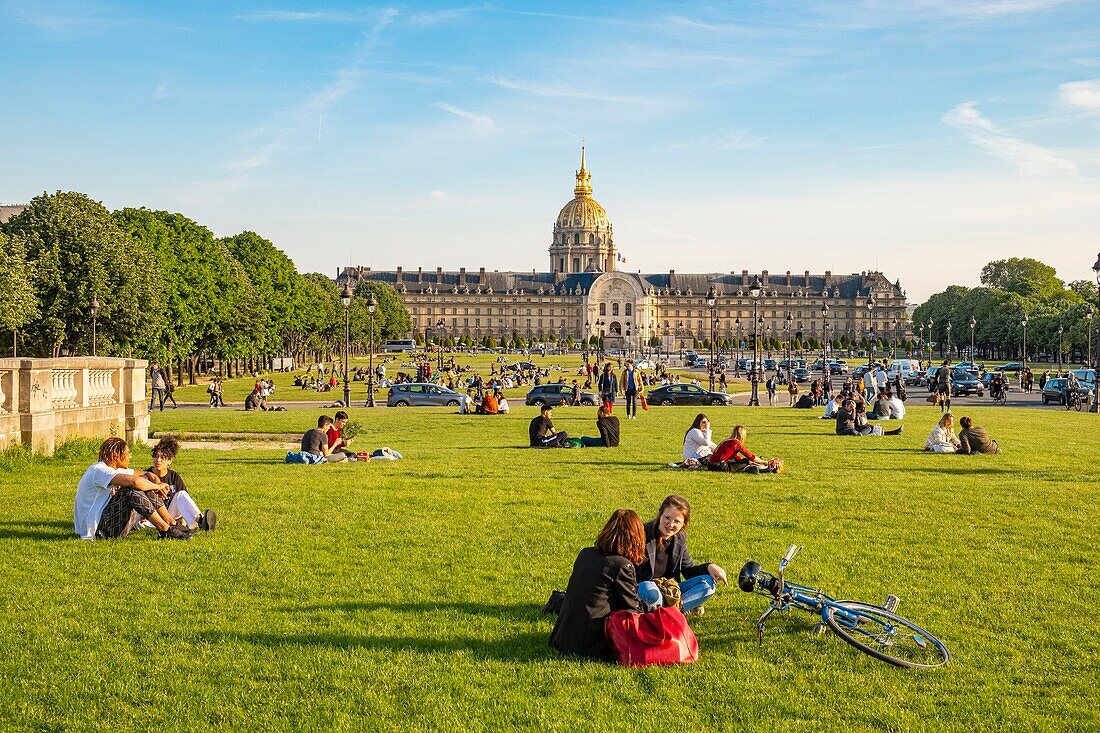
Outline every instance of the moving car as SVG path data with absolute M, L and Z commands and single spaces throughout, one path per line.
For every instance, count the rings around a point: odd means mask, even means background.
M 903 383 L 907 386 L 918 386 L 924 383 L 924 372 L 918 369 L 908 372 L 903 378 Z
M 541 406 L 545 404 L 556 405 L 569 404 L 572 398 L 572 386 L 568 384 L 545 384 L 534 387 L 526 395 L 525 404 L 529 406 Z M 579 395 L 581 404 L 587 406 L 594 406 L 599 401 L 596 394 L 589 392 L 581 391 Z
M 834 374 L 846 374 L 850 371 L 847 362 L 843 360 L 835 359 L 829 361 L 830 368 L 830 372 Z
M 653 389 L 647 393 L 647 400 L 652 405 L 712 405 L 716 406 L 732 404 L 733 400 L 731 395 L 721 392 L 711 392 L 693 384 L 674 384 Z
M 387 406 L 392 407 L 427 406 L 442 406 L 457 407 L 460 403 L 461 395 L 445 386 L 428 383 L 402 383 L 391 386 L 387 399 Z
M 1019 362 L 1010 362 L 996 367 L 995 366 L 994 371 L 998 371 L 1011 372 L 1015 373 L 1023 370 L 1023 364 Z
M 1048 380 L 1041 393 L 1041 398 L 1044 405 L 1052 403 L 1064 405 L 1066 401 L 1066 395 L 1068 382 L 1068 378 L 1062 377 L 1057 377 Z M 1092 388 L 1088 383 L 1080 382 L 1080 392 L 1083 402 L 1087 405 L 1092 393 Z
M 810 381 L 811 375 L 810 371 L 805 368 L 797 367 L 790 371 L 796 383 L 804 383 Z
M 957 396 L 974 394 L 980 397 L 984 394 L 984 389 L 981 381 L 967 369 L 953 369 L 950 375 L 951 395 L 957 397 Z

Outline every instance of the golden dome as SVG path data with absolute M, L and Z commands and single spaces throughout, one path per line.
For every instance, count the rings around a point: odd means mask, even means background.
M 575 198 L 564 206 L 559 213 L 556 222 L 556 228 L 581 228 L 585 229 L 610 228 L 610 223 L 605 209 L 595 200 L 591 196 L 592 191 L 590 174 L 585 165 L 585 152 L 582 146 L 581 166 L 576 175 Z

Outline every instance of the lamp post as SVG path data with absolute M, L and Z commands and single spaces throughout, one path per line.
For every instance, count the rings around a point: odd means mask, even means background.
M 1093 311 L 1091 305 L 1087 309 L 1085 318 L 1086 322 L 1086 330 L 1088 342 L 1087 351 L 1086 366 L 1090 368 L 1093 363 L 1092 355 L 1091 338 L 1092 331 L 1091 324 L 1093 316 Z
M 1093 401 L 1090 411 L 1094 413 L 1100 413 L 1100 382 L 1094 382 Z M 1097 353 L 1091 366 L 1100 374 L 1100 319 L 1096 320 L 1098 324 Z M 1094 274 L 1096 279 L 1097 285 L 1098 304 L 1100 304 L 1100 253 L 1093 267 Z
M 91 306 L 88 310 L 88 312 L 91 316 L 91 354 L 94 358 L 96 354 L 96 318 L 99 314 L 99 298 L 92 294 L 91 299 Z
M 583 354 L 586 368 L 589 364 L 589 355 L 590 339 L 591 323 L 586 319 L 584 326 L 584 349 Z
M 368 302 L 368 311 L 370 318 L 370 329 L 368 335 L 368 360 L 369 360 L 367 381 L 368 391 L 368 399 L 367 406 L 372 408 L 376 406 L 375 399 L 373 362 L 373 347 L 374 315 L 377 305 L 377 300 L 372 292 Z M 347 376 L 345 373 L 345 386 L 347 383 Z
M 1028 317 L 1026 313 L 1024 313 L 1021 319 L 1020 323 L 1022 327 L 1022 365 L 1025 370 L 1027 367 L 1027 359 L 1026 336 L 1027 331 Z
M 791 383 L 793 379 L 792 359 L 793 341 L 792 343 L 793 327 L 793 314 L 788 311 L 785 321 L 785 328 L 787 339 L 786 361 L 787 361 L 786 371 L 788 383 Z
M 737 343 L 736 355 L 737 357 L 735 362 L 734 373 L 736 377 L 740 377 L 741 345 L 741 322 L 739 316 L 736 316 L 734 322 L 735 330 L 734 337 Z
M 821 311 L 823 322 L 822 359 L 822 366 L 823 388 L 827 384 L 831 384 L 831 371 L 829 367 L 827 358 L 828 338 L 828 319 L 829 307 L 826 301 L 822 306 Z
M 444 319 L 440 318 L 436 323 L 436 326 L 438 334 L 439 345 L 437 366 L 440 373 L 444 367 L 443 344 L 446 324 Z
M 898 325 L 898 321 L 895 315 L 892 319 L 892 335 L 891 360 L 896 359 L 896 350 L 898 339 L 898 333 L 897 329 Z
M 970 357 L 969 359 L 972 364 L 976 362 L 975 357 L 975 340 L 974 342 L 975 334 L 976 320 L 974 316 L 971 316 L 969 320 L 970 334 Z
M 345 284 L 344 288 L 341 294 L 341 301 L 345 309 L 345 336 L 344 369 L 343 402 L 345 407 L 348 407 L 350 403 L 350 386 L 348 378 L 350 343 L 350 305 L 352 301 L 353 295 L 349 284 Z
M 709 377 L 709 391 L 713 392 L 715 388 L 715 369 L 716 365 L 715 360 L 717 332 L 717 295 L 712 285 L 708 291 L 706 297 L 706 303 L 711 314 L 710 344 L 708 365 Z
M 759 347 L 758 308 L 762 287 L 759 278 L 755 278 L 749 291 L 753 302 L 753 362 L 751 366 L 751 393 L 749 406 L 760 406 L 758 391 L 759 385 L 758 355 Z
M 681 366 L 683 366 L 684 358 L 684 323 L 682 320 L 678 322 L 677 329 L 677 336 L 679 339 L 680 353 L 679 355 Z
M 1057 354 L 1057 365 L 1058 375 L 1060 376 L 1062 372 L 1062 357 L 1063 341 L 1064 327 L 1060 324 L 1057 331 L 1058 335 Z
M 922 322 L 919 327 L 919 335 L 920 333 L 918 344 L 918 356 L 923 353 L 924 347 L 924 333 L 925 327 Z
M 867 334 L 868 354 L 868 367 L 870 368 L 873 363 L 873 350 L 872 341 L 874 337 L 874 326 L 873 319 L 874 309 L 876 304 L 872 295 L 869 290 L 866 306 L 868 311 L 868 330 Z
M 948 322 L 946 327 L 947 335 L 947 358 L 950 359 L 952 355 L 952 341 L 951 343 L 953 324 L 950 322 Z
M 928 352 L 929 356 L 928 361 L 928 366 L 930 367 L 932 363 L 933 351 L 932 353 L 933 330 L 934 322 L 932 318 L 929 318 L 927 322 L 928 330 Z

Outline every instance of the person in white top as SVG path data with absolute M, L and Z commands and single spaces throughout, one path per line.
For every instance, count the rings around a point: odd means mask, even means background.
M 877 393 L 874 376 L 871 370 L 869 370 L 863 374 L 863 390 L 866 402 L 870 402 L 873 401 Z
M 476 412 L 476 405 L 473 396 L 473 389 L 467 389 L 466 394 L 461 396 L 459 405 L 460 407 L 459 414 L 472 414 Z
M 953 414 L 949 412 L 943 415 L 937 424 L 932 430 L 923 450 L 939 453 L 955 453 L 961 444 L 953 429 L 954 421 Z
M 158 529 L 161 538 L 184 540 L 190 539 L 193 532 L 185 526 L 177 525 L 162 501 L 168 487 L 153 482 L 143 474 L 137 474 L 129 468 L 131 453 L 129 446 L 120 438 L 108 438 L 100 447 L 98 461 L 90 466 L 79 481 L 74 502 L 74 531 L 81 539 L 116 538 L 127 536 L 144 518 Z
M 690 459 L 700 460 L 710 455 L 716 445 L 711 439 L 712 434 L 709 420 L 705 414 L 699 413 L 684 437 L 682 460 L 686 461 Z
M 890 409 L 890 418 L 896 420 L 904 419 L 906 410 L 904 402 L 895 394 L 891 391 L 887 390 L 886 394 L 888 398 L 888 402 Z
M 881 392 L 885 390 L 888 382 L 888 377 L 881 363 L 876 368 L 874 378 L 877 390 Z
M 509 411 L 509 405 L 506 399 L 502 393 L 498 399 L 498 413 L 503 414 L 507 414 Z

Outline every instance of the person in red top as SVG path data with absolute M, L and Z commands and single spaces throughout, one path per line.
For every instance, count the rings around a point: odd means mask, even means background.
M 349 460 L 356 460 L 356 453 L 349 448 L 353 440 L 350 438 L 346 439 L 342 437 L 342 430 L 349 420 L 348 414 L 344 411 L 337 411 L 334 417 L 334 423 L 327 427 L 326 432 L 330 453 L 336 453 L 338 452 L 346 454 Z
M 707 468 L 711 470 L 731 472 L 741 472 L 757 474 L 762 473 L 777 473 L 777 468 L 750 452 L 744 444 L 747 434 L 746 428 L 742 425 L 736 425 L 728 438 L 718 445 L 707 459 Z

